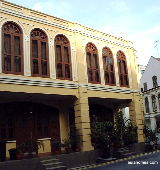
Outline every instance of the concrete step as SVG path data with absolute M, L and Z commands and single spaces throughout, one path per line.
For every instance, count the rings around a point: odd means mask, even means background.
M 128 152 L 130 153 L 125 153 L 120 156 L 123 158 L 124 158 L 134 155 L 136 155 L 136 152 Z
M 38 159 L 42 160 L 55 159 L 56 160 L 55 156 L 47 156 L 45 157 L 41 157 Z
M 60 160 L 53 158 L 49 158 L 47 159 L 43 159 L 45 160 L 41 159 L 40 162 L 43 163 L 56 162 Z
M 118 149 L 120 150 L 128 150 L 130 148 L 128 147 L 124 147 L 122 148 Z
M 67 167 L 65 166 L 59 166 L 57 167 L 51 167 L 45 169 L 47 170 L 67 170 Z
M 58 160 L 60 159 L 57 159 L 53 156 L 50 156 L 46 157 L 42 157 L 41 156 L 40 161 L 43 166 L 43 168 L 45 168 L 47 170 L 67 170 L 67 167 L 63 165 L 63 163 Z
M 103 158 L 99 157 L 96 162 L 99 163 L 103 163 L 113 161 L 117 159 L 118 158 L 111 158 L 113 157 L 107 158 Z
M 117 151 L 119 152 L 127 152 L 131 150 L 128 148 L 122 148 Z
M 48 165 L 58 165 L 63 163 L 61 162 L 51 162 L 47 163 L 43 163 L 43 165 L 47 166 Z
M 42 164 L 47 168 L 56 167 L 63 166 L 63 163 L 61 162 L 52 162 L 54 163 L 50 162 L 52 163 Z

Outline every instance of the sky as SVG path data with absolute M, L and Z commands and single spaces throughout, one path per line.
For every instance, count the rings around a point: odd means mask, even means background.
M 158 0 L 7 0 L 10 2 L 30 8 L 53 16 L 65 19 L 70 21 L 79 23 L 86 26 L 102 31 L 109 34 L 124 38 L 133 42 L 134 46 L 137 51 L 137 55 L 139 59 L 139 64 L 147 65 L 148 61 L 151 56 L 160 57 L 160 1 Z

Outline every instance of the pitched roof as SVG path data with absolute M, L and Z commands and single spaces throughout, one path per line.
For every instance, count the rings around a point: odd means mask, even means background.
M 157 59 L 159 62 L 160 60 L 160 58 L 154 58 Z
M 153 58 L 159 61 L 160 61 L 160 58 L 156 58 L 152 56 Z

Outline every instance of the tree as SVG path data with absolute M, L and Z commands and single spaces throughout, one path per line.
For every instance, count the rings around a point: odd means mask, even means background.
M 120 111 L 115 114 L 115 122 L 103 121 L 98 121 L 97 117 L 96 119 L 95 117 L 91 126 L 91 135 L 92 143 L 96 149 L 97 148 L 100 149 L 102 152 L 103 157 L 108 157 L 112 154 L 114 154 L 110 152 L 117 152 L 118 148 L 122 147 L 127 145 L 127 146 L 136 142 L 137 142 L 137 127 L 132 124 L 129 119 L 124 119 L 123 117 L 123 113 Z

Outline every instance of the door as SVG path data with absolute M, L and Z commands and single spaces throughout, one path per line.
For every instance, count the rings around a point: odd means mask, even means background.
M 54 116 L 52 116 L 49 127 L 50 131 L 51 143 L 51 149 L 52 153 L 61 153 L 61 149 L 62 148 L 58 147 L 57 143 L 54 142 L 58 141 L 56 142 L 61 142 L 60 133 L 59 117 L 59 113 L 57 111 L 56 113 L 55 111 Z
M 16 139 L 17 145 L 18 145 L 26 141 L 30 140 L 35 139 L 35 131 L 34 118 L 34 114 L 25 114 L 21 113 L 23 114 L 19 116 L 17 120 L 16 135 Z

